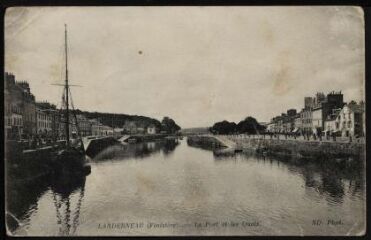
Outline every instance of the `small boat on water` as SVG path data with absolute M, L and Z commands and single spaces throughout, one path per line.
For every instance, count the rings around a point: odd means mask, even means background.
M 72 100 L 68 76 L 68 70 L 67 31 L 67 27 L 65 24 L 65 78 L 64 85 L 62 85 L 64 88 L 62 99 L 61 116 L 61 123 L 64 124 L 64 133 L 66 137 L 66 144 L 61 150 L 57 151 L 54 159 L 52 159 L 54 173 L 72 174 L 79 173 L 90 173 L 90 166 L 87 162 L 85 152 L 84 145 L 79 129 L 77 119 L 75 112 L 72 113 L 77 131 L 75 134 L 75 138 L 71 140 L 70 125 L 74 123 L 71 121 L 69 101 L 71 97 L 71 104 Z M 71 105 L 74 111 L 74 108 L 73 103 Z M 64 105 L 65 109 L 62 109 Z

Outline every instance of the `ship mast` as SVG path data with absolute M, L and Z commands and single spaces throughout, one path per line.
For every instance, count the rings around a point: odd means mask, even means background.
M 66 134 L 67 146 L 71 145 L 70 144 L 69 127 L 69 94 L 68 75 L 68 62 L 67 39 L 67 26 L 65 23 L 65 87 L 66 105 Z

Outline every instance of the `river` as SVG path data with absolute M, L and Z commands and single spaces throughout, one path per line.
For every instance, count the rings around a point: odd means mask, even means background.
M 330 164 L 318 164 L 302 160 L 261 157 L 252 154 L 240 153 L 227 156 L 217 156 L 212 151 L 190 146 L 186 140 L 142 143 L 110 147 L 91 160 L 91 175 L 68 181 L 46 177 L 37 180 L 12 183 L 7 196 L 7 208 L 13 219 L 8 226 L 14 235 L 33 236 L 77 235 L 81 236 L 96 235 L 240 235 L 360 235 L 365 229 L 366 194 L 363 167 L 355 168 L 334 167 Z

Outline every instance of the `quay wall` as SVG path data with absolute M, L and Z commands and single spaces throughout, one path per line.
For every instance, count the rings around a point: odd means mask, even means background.
M 306 141 L 290 139 L 250 138 L 224 135 L 219 137 L 226 138 L 236 143 L 236 149 L 241 149 L 244 151 L 254 151 L 260 153 L 276 154 L 297 156 L 298 157 L 318 158 L 329 157 L 346 157 L 350 156 L 355 157 L 364 157 L 365 153 L 365 144 L 353 142 L 339 142 L 317 141 Z M 216 138 L 211 135 L 203 135 L 205 136 L 190 137 L 189 141 L 202 143 L 208 142 L 209 145 L 215 145 Z M 222 143 L 218 144 L 222 146 Z
M 219 148 L 228 147 L 221 142 L 217 139 L 208 135 L 193 135 L 191 136 L 187 136 L 187 143 L 194 146 L 198 146 L 202 148 L 209 149 L 215 149 Z
M 30 180 L 36 178 L 49 174 L 51 169 L 50 165 L 50 161 L 55 150 L 55 148 L 51 147 L 46 147 L 35 150 L 29 150 L 23 151 L 22 147 L 17 144 L 12 143 L 8 142 L 5 148 L 5 157 L 6 175 L 11 179 L 26 179 Z

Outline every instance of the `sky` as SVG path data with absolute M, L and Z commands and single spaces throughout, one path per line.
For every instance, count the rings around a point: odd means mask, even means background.
M 37 101 L 46 100 L 61 106 L 62 89 L 51 84 L 63 83 L 64 77 L 64 23 L 68 26 L 69 76 L 71 84 L 82 85 L 71 89 L 75 107 L 83 110 L 148 116 L 161 120 L 165 115 L 173 118 L 182 128 L 210 126 L 217 121 L 225 120 L 238 122 L 248 116 L 254 116 L 258 121 L 266 122 L 290 108 L 303 109 L 305 96 L 314 96 L 316 92 L 342 91 L 345 101 L 364 99 L 365 66 L 365 47 L 363 10 L 358 7 L 330 7 L 35 7 L 20 7 L 7 9 L 5 17 L 5 71 L 14 73 L 17 80 L 27 80 Z

